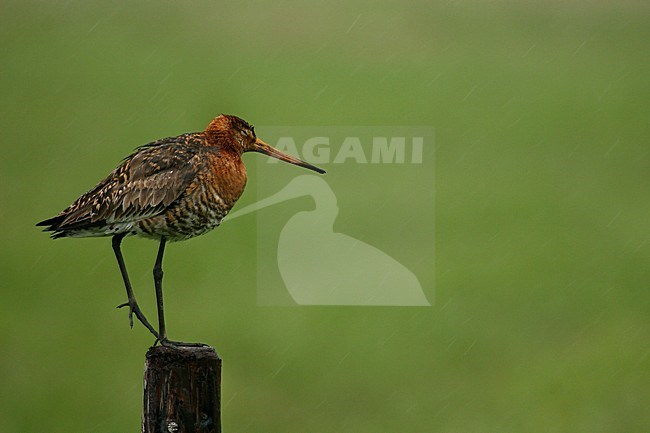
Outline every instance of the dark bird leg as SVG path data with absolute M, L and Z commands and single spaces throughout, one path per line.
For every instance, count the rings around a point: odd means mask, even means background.
M 157 306 L 159 327 L 158 334 L 158 341 L 160 341 L 161 345 L 169 347 L 202 347 L 207 345 L 200 343 L 189 343 L 170 340 L 167 337 L 164 316 L 164 311 L 162 287 L 162 280 L 163 276 L 162 263 L 166 241 L 164 235 L 161 239 L 155 264 L 153 270 Z
M 166 330 L 164 316 L 163 296 L 162 289 L 162 280 L 163 276 L 162 263 L 166 241 L 166 239 L 163 235 L 161 238 L 156 260 L 153 271 L 158 317 L 159 328 L 158 331 L 158 337 L 161 343 L 167 340 Z
M 129 314 L 130 326 L 133 327 L 133 315 L 134 313 L 139 320 L 157 339 L 159 335 L 146 318 L 140 309 L 135 298 L 127 272 L 121 251 L 120 245 L 122 240 L 126 234 L 122 234 L 113 235 L 112 242 L 113 248 L 127 292 L 128 302 L 117 306 L 120 308 L 127 306 L 129 307 Z

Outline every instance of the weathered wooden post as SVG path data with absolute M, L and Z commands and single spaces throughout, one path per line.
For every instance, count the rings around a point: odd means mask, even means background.
M 142 421 L 142 433 L 221 433 L 220 403 L 221 397 L 221 361 L 213 347 L 183 347 L 179 349 L 158 346 L 149 349 L 146 356 Z

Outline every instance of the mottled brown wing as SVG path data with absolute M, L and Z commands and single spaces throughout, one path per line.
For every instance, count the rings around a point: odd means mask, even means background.
M 185 134 L 180 136 L 163 139 L 140 147 L 94 188 L 82 196 L 56 217 L 38 224 L 51 226 L 47 230 L 61 231 L 82 229 L 86 227 L 101 227 L 106 225 L 132 222 L 160 214 L 186 191 L 203 163 L 201 153 L 204 147 L 197 144 L 192 134 Z

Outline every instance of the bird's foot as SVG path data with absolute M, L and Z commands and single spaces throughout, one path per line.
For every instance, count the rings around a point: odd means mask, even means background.
M 180 349 L 184 347 L 210 347 L 209 345 L 201 343 L 192 343 L 176 341 L 167 339 L 166 337 L 162 339 L 156 339 L 154 346 L 160 342 L 161 346 L 168 347 L 176 349 Z
M 133 316 L 135 315 L 138 320 L 158 339 L 158 333 L 151 325 L 146 318 L 135 300 L 131 300 L 127 302 L 119 305 L 118 304 L 117 308 L 129 307 L 129 312 L 128 314 L 130 327 L 133 328 L 133 322 L 134 324 Z
M 117 306 L 118 309 L 128 306 L 129 308 L 129 312 L 128 314 L 130 327 L 133 328 L 133 316 L 134 312 L 139 311 L 139 307 L 136 302 L 126 302 L 128 303 L 124 303 Z

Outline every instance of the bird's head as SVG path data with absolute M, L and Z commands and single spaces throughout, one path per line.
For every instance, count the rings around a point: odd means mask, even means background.
M 222 114 L 213 120 L 206 129 L 206 133 L 213 136 L 220 145 L 228 148 L 240 154 L 246 152 L 258 152 L 289 163 L 315 171 L 321 174 L 325 174 L 325 171 L 313 165 L 278 150 L 272 147 L 256 136 L 253 126 L 237 116 Z

